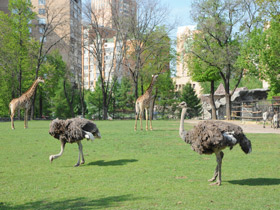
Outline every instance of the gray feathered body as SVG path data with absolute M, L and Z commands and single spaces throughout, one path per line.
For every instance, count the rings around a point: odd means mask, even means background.
M 236 144 L 240 144 L 241 148 L 246 154 L 251 152 L 251 142 L 247 138 L 243 132 L 242 128 L 239 126 L 234 124 L 221 121 L 216 121 L 210 120 L 212 121 L 203 121 L 197 124 L 194 128 L 187 132 L 183 131 L 184 133 L 180 136 L 185 136 L 184 141 L 189 144 L 190 144 L 192 149 L 200 154 L 211 154 L 222 150 L 227 147 L 233 148 Z
M 73 143 L 81 140 L 85 138 L 86 132 L 90 132 L 93 136 L 97 137 L 101 137 L 98 129 L 96 125 L 91 121 L 86 119 L 80 118 L 71 118 L 73 119 L 62 120 L 56 119 L 52 121 L 50 125 L 49 134 L 55 138 L 64 141 L 68 143 Z

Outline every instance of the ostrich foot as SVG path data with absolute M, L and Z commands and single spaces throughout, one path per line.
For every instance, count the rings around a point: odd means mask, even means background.
M 217 182 L 209 184 L 209 185 L 213 186 L 216 185 L 220 186 L 221 184 L 221 182 L 217 181 Z
M 80 163 L 78 163 L 73 166 L 76 167 L 80 166 Z
M 81 165 L 85 163 L 84 159 L 83 161 L 81 161 L 80 165 L 81 163 Z
M 209 178 L 208 182 L 212 182 L 216 180 L 216 178 L 214 177 L 210 179 Z

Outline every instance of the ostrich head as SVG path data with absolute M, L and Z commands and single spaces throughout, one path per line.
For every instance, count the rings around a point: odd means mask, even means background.
M 50 124 L 49 134 L 55 138 L 59 139 L 60 135 L 64 133 L 65 129 L 64 120 L 54 119 L 56 120 L 53 120 Z
M 183 109 L 184 108 L 188 109 L 187 108 L 187 103 L 183 101 L 184 102 L 182 102 L 177 106 Z
M 95 128 L 93 132 L 94 133 L 92 133 L 95 138 L 99 138 L 100 139 L 101 138 L 101 134 L 100 134 L 99 130 L 95 124 Z
M 39 82 L 45 83 L 43 82 L 45 82 L 43 78 L 42 77 L 38 77 L 37 80 Z

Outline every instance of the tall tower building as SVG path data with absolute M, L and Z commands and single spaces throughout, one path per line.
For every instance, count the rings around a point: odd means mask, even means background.
M 1 0 L 0 3 L 0 11 L 4 11 L 5 13 L 9 13 L 8 6 L 8 4 L 9 0 Z
M 35 26 L 34 30 L 32 31 L 32 35 L 42 42 L 45 30 L 48 30 L 48 36 L 43 40 L 47 49 L 51 45 L 56 44 L 53 49 L 58 49 L 71 72 L 74 80 L 77 81 L 81 74 L 82 59 L 81 54 L 81 41 L 82 23 L 81 25 L 82 17 L 82 5 L 81 0 L 31 0 L 34 7 L 34 10 L 37 14 L 37 20 L 34 20 L 33 22 Z M 48 27 L 52 27 L 51 29 Z
M 119 16 L 127 17 L 131 17 L 132 14 L 136 16 L 136 1 L 134 0 L 92 0 L 92 11 L 93 9 L 92 21 L 97 21 L 100 26 L 102 26 L 112 28 L 114 27 L 113 18 L 113 14 L 114 12 L 118 13 Z

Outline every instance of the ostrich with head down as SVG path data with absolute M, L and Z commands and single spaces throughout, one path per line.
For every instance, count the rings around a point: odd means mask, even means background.
M 76 165 L 74 166 L 78 166 L 85 163 L 83 152 L 83 147 L 81 142 L 84 138 L 93 140 L 96 138 L 101 138 L 100 132 L 99 131 L 96 125 L 91 121 L 86 119 L 78 118 L 71 118 L 73 119 L 61 120 L 57 119 L 53 120 L 50 124 L 49 134 L 60 141 L 61 143 L 61 149 L 60 153 L 54 155 L 50 155 L 49 159 L 52 163 L 53 160 L 62 156 L 65 146 L 66 143 L 77 143 L 79 148 L 79 152 L 78 161 Z

